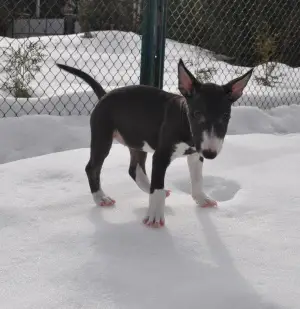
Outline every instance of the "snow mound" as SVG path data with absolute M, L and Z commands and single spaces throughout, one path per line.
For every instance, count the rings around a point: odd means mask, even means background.
M 16 160 L 67 150 L 89 147 L 90 139 L 89 116 L 66 116 L 33 115 L 16 118 L 14 117 L 1 119 L 0 124 L 0 139 L 6 142 L 0 148 L 0 164 Z M 284 106 L 265 111 L 255 107 L 234 107 L 228 130 L 228 135 L 239 134 L 264 133 L 279 134 L 296 133 L 300 132 L 300 106 L 295 105 L 293 106 Z

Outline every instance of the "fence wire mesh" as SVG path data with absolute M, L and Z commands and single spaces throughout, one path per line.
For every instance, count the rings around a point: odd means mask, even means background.
M 300 19 L 300 2 L 295 0 L 168 0 L 167 37 L 173 40 L 168 40 L 166 46 L 164 88 L 176 91 L 177 74 L 176 69 L 176 63 L 181 56 L 189 68 L 201 81 L 223 83 L 244 73 L 251 67 L 255 67 L 253 75 L 243 97 L 237 101 L 235 105 L 250 105 L 265 108 L 275 107 L 281 105 L 299 104 L 299 94 L 300 84 L 299 80 L 300 52 L 300 28 L 295 21 Z
M 80 79 L 59 69 L 55 64 L 59 63 L 78 68 L 94 77 L 103 87 L 107 91 L 120 86 L 139 83 L 140 65 L 140 47 L 141 43 L 140 32 L 142 16 L 142 4 L 140 0 L 80 0 L 76 1 L 68 0 L 13 0 L 0 3 L 0 36 L 1 64 L 0 81 L 1 85 L 0 94 L 0 117 L 19 116 L 26 114 L 77 115 L 88 115 L 94 107 L 97 99 L 90 87 Z
M 0 4 L 0 53 L 1 57 L 0 88 L 0 117 L 17 116 L 29 114 L 76 115 L 88 115 L 98 100 L 90 87 L 80 79 L 59 69 L 54 63 L 61 63 L 81 69 L 95 78 L 107 91 L 120 86 L 140 83 L 141 36 L 143 14 L 147 1 L 137 0 L 1 0 Z M 282 105 L 298 104 L 299 91 L 300 39 L 300 28 L 295 21 L 300 18 L 300 1 L 293 0 L 168 0 L 167 19 L 167 36 L 164 69 L 164 89 L 178 93 L 177 84 L 177 65 L 179 58 L 183 59 L 188 67 L 201 81 L 223 83 L 246 72 L 249 67 L 255 67 L 254 74 L 246 90 L 245 95 L 235 104 L 250 105 L 266 108 Z

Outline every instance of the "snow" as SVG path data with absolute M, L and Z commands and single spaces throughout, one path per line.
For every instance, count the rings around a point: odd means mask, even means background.
M 205 191 L 220 202 L 217 210 L 202 209 L 196 206 L 190 197 L 187 164 L 184 158 L 175 160 L 168 170 L 166 184 L 173 194 L 167 199 L 166 214 L 166 229 L 154 230 L 144 227 L 141 222 L 147 208 L 148 198 L 127 175 L 129 158 L 128 149 L 115 143 L 103 168 L 104 190 L 118 201 L 116 207 L 109 209 L 95 207 L 90 196 L 84 169 L 89 153 L 88 148 L 66 151 L 0 165 L 0 177 L 1 213 L 0 296 L 2 308 L 146 308 L 196 308 L 229 309 L 234 308 L 253 309 L 298 308 L 300 293 L 298 288 L 300 284 L 299 195 L 298 177 L 300 170 L 300 135 L 249 134 L 228 136 L 220 157 L 211 162 L 205 162 Z M 147 165 L 148 173 L 151 167 L 150 155 Z
M 190 195 L 190 183 L 186 158 L 176 159 L 167 170 L 166 188 L 173 191 L 166 201 L 166 227 L 158 230 L 146 228 L 142 223 L 148 204 L 148 196 L 138 188 L 128 175 L 129 150 L 115 142 L 104 164 L 102 178 L 104 191 L 118 202 L 113 208 L 97 208 L 93 203 L 84 169 L 89 157 L 89 117 L 76 115 L 85 102 L 92 109 L 96 99 L 90 88 L 80 80 L 61 72 L 55 67 L 50 69 L 54 78 L 37 76 L 39 84 L 33 89 L 36 97 L 28 100 L 16 100 L 4 92 L 0 104 L 0 111 L 5 112 L 12 101 L 14 111 L 19 111 L 21 106 L 32 115 L 0 119 L 0 277 L 0 297 L 1 309 L 45 309 L 59 308 L 68 309 L 136 309 L 164 308 L 247 309 L 298 309 L 300 300 L 300 238 L 299 234 L 300 202 L 299 184 L 300 162 L 300 107 L 297 103 L 298 81 L 289 89 L 287 79 L 267 94 L 256 88 L 252 79 L 245 96 L 259 107 L 267 97 L 274 103 L 283 104 L 282 97 L 291 99 L 295 104 L 264 110 L 257 107 L 243 106 L 233 108 L 228 132 L 222 152 L 215 160 L 204 162 L 204 191 L 220 203 L 217 209 L 203 209 L 196 206 Z M 125 83 L 136 83 L 139 72 L 139 37 L 129 33 L 125 37 L 133 39 L 137 47 L 135 57 L 124 39 L 124 33 L 98 32 L 93 44 L 79 36 L 49 37 L 39 38 L 47 44 L 49 56 L 42 70 L 57 60 L 85 69 L 100 81 L 104 75 L 108 78 L 113 74 L 111 59 L 119 59 L 120 67 L 114 80 L 107 81 L 106 90 Z M 189 57 L 200 55 L 192 47 L 168 40 L 167 48 L 172 48 L 167 59 L 166 72 L 173 78 L 178 57 L 189 51 Z M 244 71 L 248 68 L 237 68 L 218 62 L 233 77 L 235 69 Z M 277 70 L 295 74 L 300 70 L 280 65 Z M 213 55 L 207 51 L 200 51 L 204 60 L 213 62 Z M 165 87 L 176 91 L 176 79 Z M 148 176 L 151 172 L 151 153 L 147 161 Z M 14 45 L 23 43 L 21 39 L 5 41 Z M 113 49 L 108 49 L 107 36 L 113 43 Z M 69 113 L 62 109 L 64 102 L 68 104 Z M 34 115 L 38 112 L 47 113 L 51 109 L 50 115 Z M 36 110 L 32 110 L 32 103 L 37 103 Z M 94 65 L 95 58 L 100 65 Z
M 5 141 L 0 148 L 0 164 L 8 162 L 61 151 L 89 147 L 90 139 L 89 116 L 61 116 L 39 115 L 27 115 L 29 116 L 3 118 L 0 122 L 0 140 Z M 291 106 L 282 106 L 267 110 L 263 110 L 256 107 L 242 106 L 232 108 L 232 116 L 229 125 L 228 134 L 232 135 L 239 134 L 247 134 L 256 133 L 273 134 L 300 133 L 300 105 L 293 105 Z

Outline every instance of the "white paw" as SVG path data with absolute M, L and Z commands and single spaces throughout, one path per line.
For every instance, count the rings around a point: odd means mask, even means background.
M 150 194 L 148 211 L 146 216 L 143 221 L 144 224 L 151 227 L 160 227 L 164 226 L 165 222 L 164 213 L 164 208 L 166 195 L 165 190 L 155 190 L 153 194 Z
M 200 194 L 192 195 L 192 196 L 196 203 L 202 207 L 216 207 L 218 205 L 217 201 L 214 200 L 207 196 L 206 194 L 202 193 Z
M 164 226 L 165 222 L 164 214 L 162 214 L 160 210 L 157 210 L 152 213 L 148 211 L 148 212 L 146 216 L 143 221 L 144 224 L 151 227 L 159 227 Z
M 101 190 L 93 194 L 93 199 L 97 206 L 104 206 L 102 207 L 109 206 L 113 206 L 116 202 L 116 201 L 108 196 Z

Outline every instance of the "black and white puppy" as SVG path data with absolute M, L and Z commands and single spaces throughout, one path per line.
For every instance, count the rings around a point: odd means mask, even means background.
M 192 198 L 201 206 L 214 206 L 218 204 L 203 192 L 202 175 L 203 159 L 213 159 L 220 153 L 227 130 L 233 102 L 240 98 L 252 74 L 253 69 L 224 85 L 219 85 L 212 83 L 200 83 L 185 66 L 181 58 L 178 65 L 178 85 L 182 96 L 167 92 L 153 87 L 141 85 L 127 86 L 116 89 L 106 94 L 100 84 L 87 74 L 80 70 L 65 65 L 57 64 L 60 68 L 85 80 L 92 88 L 99 98 L 99 102 L 95 107 L 90 118 L 91 137 L 90 152 L 90 159 L 85 169 L 88 179 L 91 192 L 97 205 L 106 206 L 114 205 L 115 201 L 105 194 L 101 186 L 100 175 L 103 163 L 109 153 L 114 138 L 129 148 L 130 154 L 129 174 L 141 189 L 149 194 L 149 206 L 144 221 L 147 226 L 158 227 L 163 226 L 165 222 L 164 213 L 165 199 L 169 192 L 165 188 L 164 182 L 166 171 L 172 160 L 186 155 L 190 174 Z M 145 167 L 147 152 L 153 152 L 151 181 L 148 180 Z

